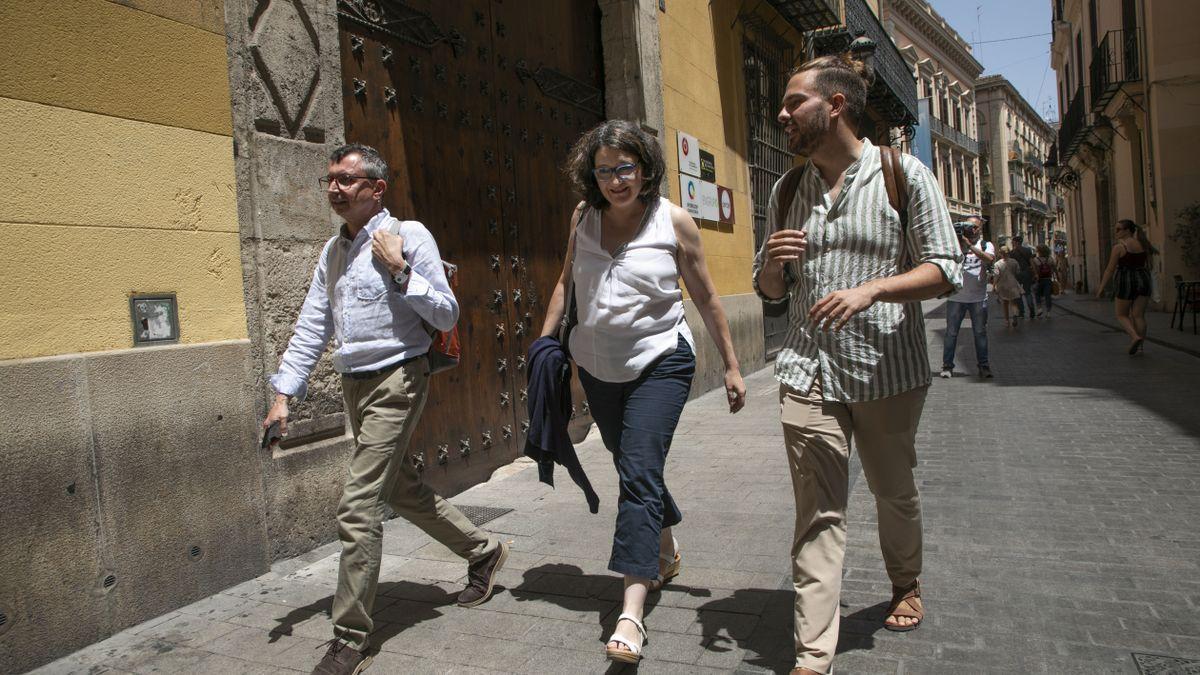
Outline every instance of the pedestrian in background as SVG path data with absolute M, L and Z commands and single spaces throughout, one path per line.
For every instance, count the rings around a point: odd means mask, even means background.
M 1151 256 L 1157 253 L 1157 249 L 1151 245 L 1143 229 L 1131 220 L 1123 219 L 1115 225 L 1115 234 L 1118 240 L 1111 249 L 1110 258 L 1095 295 L 1099 299 L 1109 281 L 1115 277 L 1114 302 L 1116 317 L 1132 341 L 1128 349 L 1130 356 L 1142 350 L 1146 333 L 1145 311 L 1153 293 L 1150 266 Z
M 880 544 L 892 590 L 883 627 L 893 631 L 914 631 L 925 618 L 920 581 L 923 553 L 920 496 L 912 473 L 916 463 L 916 434 L 931 379 L 921 300 L 949 295 L 962 286 L 962 255 L 941 190 L 930 170 L 914 157 L 876 146 L 858 134 L 866 113 L 869 67 L 861 61 L 831 54 L 805 63 L 790 74 L 778 119 L 788 136 L 789 151 L 810 159 L 777 181 L 768 204 L 768 226 L 773 231 L 755 257 L 752 286 L 766 303 L 788 303 L 789 326 L 775 365 L 785 443 L 796 501 L 793 555 L 795 675 L 830 674 L 838 642 L 842 569 L 846 542 L 846 514 L 851 443 L 859 453 L 867 482 L 876 502 Z M 893 205 L 887 193 L 904 189 L 909 203 Z M 790 209 L 780 209 L 784 185 L 790 185 Z
M 1020 302 L 1022 291 L 1017 275 L 1019 265 L 1011 256 L 1012 250 L 1010 246 L 1006 245 L 1000 248 L 1000 259 L 993 265 L 993 289 L 1002 306 L 1004 317 L 1005 325 L 1014 328 L 1019 324 L 1016 317 L 1011 315 L 1012 305 Z
M 724 381 L 730 412 L 735 414 L 745 403 L 745 389 L 721 301 L 707 270 L 698 226 L 686 211 L 658 195 L 667 170 L 658 141 L 632 122 L 616 120 L 602 123 L 584 134 L 572 148 L 565 172 L 583 199 L 574 212 L 563 270 L 549 302 L 541 336 L 553 335 L 572 303 L 566 292 L 572 281 L 578 321 L 567 340 L 596 424 L 619 472 L 620 494 L 609 569 L 624 576 L 623 606 L 605 650 L 608 660 L 639 663 L 647 638 L 643 617 L 645 599 L 679 573 L 682 558 L 671 530 L 683 517 L 665 484 L 664 470 L 667 454 L 695 372 L 694 338 L 685 320 L 680 284 L 681 277 L 724 363 Z
M 1054 258 L 1056 277 L 1059 287 L 1059 292 L 1062 292 L 1069 288 L 1070 266 L 1064 249 L 1059 241 L 1054 250 Z
M 1053 288 L 1055 271 L 1050 249 L 1046 244 L 1038 244 L 1037 249 L 1037 255 L 1033 261 L 1033 265 L 1035 277 L 1035 292 L 1036 298 L 1042 305 L 1042 312 L 1048 317 L 1052 308 Z
M 964 256 L 962 289 L 949 298 L 946 305 L 946 321 L 941 374 L 941 378 L 952 378 L 957 341 L 962 321 L 966 315 L 970 314 L 978 373 L 980 378 L 989 378 L 993 376 L 989 365 L 987 327 L 988 314 L 987 289 L 987 268 L 995 262 L 995 250 L 992 244 L 982 239 L 982 219 L 972 215 L 962 226 L 960 241 Z
M 1023 235 L 1017 234 L 1011 238 L 1011 247 L 1010 256 L 1017 264 L 1016 276 L 1021 288 L 1021 294 L 1017 301 L 1018 319 L 1024 319 L 1028 307 L 1029 318 L 1033 319 L 1039 315 L 1033 294 L 1034 274 L 1033 264 L 1034 252 L 1023 244 Z

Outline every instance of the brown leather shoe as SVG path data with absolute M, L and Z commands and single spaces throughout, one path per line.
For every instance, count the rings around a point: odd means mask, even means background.
M 331 641 L 324 657 L 314 669 L 311 675 L 357 675 L 363 672 L 370 664 L 373 659 L 368 650 L 360 651 L 354 649 L 340 640 L 336 639 Z
M 473 607 L 485 602 L 492 596 L 496 576 L 507 558 L 509 546 L 501 541 L 495 551 L 486 558 L 471 564 L 469 567 L 467 588 L 460 594 L 457 600 L 457 605 L 465 607 Z

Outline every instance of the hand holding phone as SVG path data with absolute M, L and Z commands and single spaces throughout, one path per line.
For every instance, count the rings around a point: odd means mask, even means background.
M 274 420 L 264 431 L 261 448 L 265 449 L 279 442 L 282 437 L 280 430 L 280 424 L 279 420 Z

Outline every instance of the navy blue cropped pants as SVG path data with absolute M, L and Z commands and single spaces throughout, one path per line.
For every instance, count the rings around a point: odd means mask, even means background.
M 580 367 L 580 377 L 592 414 L 606 446 L 611 453 L 618 473 L 620 488 L 617 517 L 609 569 L 617 573 L 654 579 L 659 572 L 658 562 L 661 530 L 681 523 L 682 515 L 665 485 L 664 472 L 666 457 L 695 373 L 695 359 L 691 348 L 681 336 L 676 350 L 648 366 L 636 380 L 622 383 L 599 381 Z

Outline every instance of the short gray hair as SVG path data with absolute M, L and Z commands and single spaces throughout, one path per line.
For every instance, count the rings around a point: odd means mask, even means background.
M 378 179 L 389 180 L 390 172 L 389 166 L 377 150 L 370 146 L 354 143 L 356 144 L 345 144 L 335 149 L 331 154 L 329 160 L 331 164 L 336 164 L 349 155 L 357 154 L 360 158 L 360 163 L 365 176 L 372 179 Z

